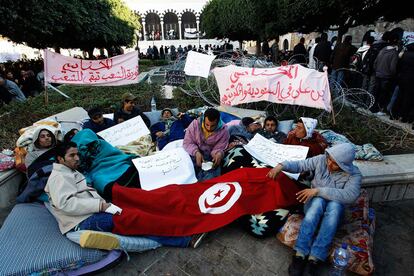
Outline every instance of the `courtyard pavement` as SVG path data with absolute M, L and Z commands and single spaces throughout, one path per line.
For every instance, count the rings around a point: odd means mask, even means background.
M 130 261 L 124 259 L 120 264 L 110 270 L 100 274 L 101 275 L 222 275 L 288 275 L 287 269 L 291 259 L 292 250 L 282 244 L 274 237 L 262 240 L 252 237 L 233 224 L 209 234 L 198 249 L 161 248 L 143 253 L 130 254 Z M 376 269 L 374 275 L 414 275 L 414 237 L 413 233 L 414 225 L 414 200 L 405 200 L 373 204 L 376 214 L 376 230 L 374 238 L 374 249 L 373 256 Z M 327 275 L 328 266 L 321 270 L 321 275 Z

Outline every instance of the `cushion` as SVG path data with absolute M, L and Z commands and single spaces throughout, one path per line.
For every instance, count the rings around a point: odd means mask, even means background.
M 87 265 L 96 263 L 106 258 L 109 252 L 89 249 L 83 249 L 63 236 L 59 230 L 58 225 L 55 219 L 44 205 L 32 203 L 26 203 L 24 204 L 17 204 L 12 210 L 0 230 L 0 275 L 26 275 L 32 273 L 39 273 L 47 275 L 63 271 L 75 270 Z
M 348 263 L 348 269 L 353 272 L 362 275 L 368 275 L 372 274 L 374 267 L 372 256 L 373 244 L 373 239 L 375 224 L 375 215 L 374 210 L 368 207 L 369 198 L 366 190 L 361 190 L 361 195 L 353 205 L 351 205 L 346 209 L 343 223 L 337 231 L 330 252 L 329 259 L 332 260 L 335 248 L 341 246 L 342 243 L 346 243 L 349 245 L 348 249 L 350 253 L 350 259 Z M 295 244 L 299 231 L 303 215 L 298 214 L 290 215 L 285 224 L 277 235 L 277 238 L 286 245 L 293 248 Z
M 294 120 L 281 120 L 283 121 L 279 121 L 278 124 L 277 130 L 286 134 L 287 135 L 289 131 L 290 131 L 294 128 L 293 127 Z
M 289 211 L 285 209 L 278 209 L 259 214 L 242 216 L 239 220 L 240 225 L 245 229 L 248 233 L 257 238 L 265 238 L 276 234 L 279 230 L 285 223 L 288 217 Z
M 156 111 L 143 112 L 149 119 L 151 123 L 151 126 L 160 121 L 161 114 L 162 110 L 154 110 Z M 171 109 L 174 115 L 178 113 L 178 108 L 173 108 Z

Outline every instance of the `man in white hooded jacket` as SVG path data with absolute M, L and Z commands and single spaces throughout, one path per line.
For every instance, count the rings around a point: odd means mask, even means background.
M 299 201 L 305 203 L 304 209 L 305 215 L 301 225 L 297 241 L 294 248 L 297 253 L 293 256 L 293 260 L 289 268 L 289 275 L 302 275 L 304 271 L 309 275 L 318 275 L 318 268 L 319 264 L 327 259 L 330 247 L 338 226 L 342 217 L 345 205 L 352 203 L 357 199 L 360 193 L 360 186 L 362 177 L 358 168 L 353 163 L 355 156 L 355 152 L 354 148 L 351 144 L 345 143 L 326 149 L 326 154 L 322 154 L 302 161 L 286 161 L 279 164 L 268 173 L 268 177 L 275 178 L 282 170 L 293 173 L 299 173 L 307 171 L 311 171 L 315 174 L 311 184 L 311 188 L 305 189 L 297 193 L 297 197 Z

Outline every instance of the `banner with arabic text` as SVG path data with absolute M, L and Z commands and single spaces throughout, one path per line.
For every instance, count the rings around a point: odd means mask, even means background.
M 331 96 L 327 74 L 295 64 L 291 65 L 272 68 L 252 68 L 240 67 L 233 65 L 215 68 L 213 71 L 219 88 L 221 105 L 234 105 L 253 102 L 266 101 L 285 104 L 304 106 L 328 110 L 326 111 L 331 112 Z
M 46 49 L 45 52 L 45 81 L 51 83 L 75 84 L 82 85 L 109 86 L 116 86 L 137 83 L 138 81 L 138 52 L 136 51 L 125 54 L 112 57 L 107 59 L 95 60 L 88 60 L 80 59 L 64 56 L 60 54 L 52 52 Z

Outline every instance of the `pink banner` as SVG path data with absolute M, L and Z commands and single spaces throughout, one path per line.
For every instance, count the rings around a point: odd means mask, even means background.
M 130 84 L 138 83 L 138 52 L 136 51 L 106 59 L 98 60 L 88 60 L 78 59 L 61 55 L 50 51 L 46 49 L 44 52 L 45 54 L 45 81 L 49 83 L 79 84 L 84 85 L 107 86 L 116 86 Z
M 230 65 L 225 67 L 217 68 L 213 70 L 218 86 L 220 94 L 220 101 L 221 105 L 234 105 L 253 102 L 266 101 L 285 104 L 307 106 L 331 111 L 331 98 L 328 78 L 327 74 L 295 64 L 291 65 L 272 68 L 249 68 Z

